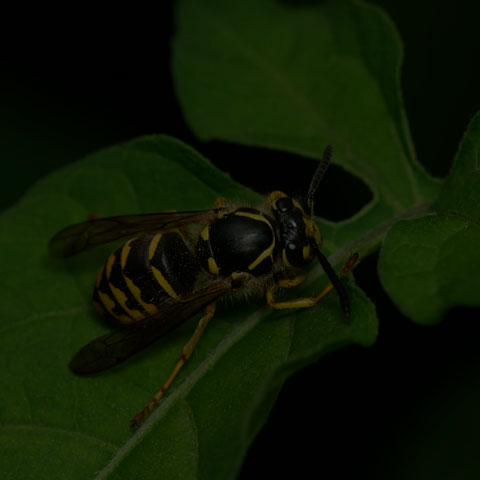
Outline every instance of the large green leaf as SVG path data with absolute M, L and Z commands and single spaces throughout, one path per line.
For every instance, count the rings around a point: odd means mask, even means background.
M 428 176 L 415 160 L 401 98 L 399 84 L 402 47 L 394 26 L 382 11 L 370 5 L 356 1 L 328 1 L 317 4 L 292 5 L 287 2 L 246 0 L 241 2 L 220 0 L 183 0 L 178 3 L 177 19 L 179 27 L 174 43 L 173 71 L 177 91 L 186 119 L 200 139 L 218 139 L 279 149 L 319 159 L 326 144 L 334 144 L 334 161 L 362 179 L 372 191 L 373 199 L 356 217 L 337 225 L 326 237 L 334 250 L 361 231 L 365 233 L 415 205 L 433 199 L 440 185 Z
M 433 323 L 441 319 L 442 315 L 451 307 L 461 305 L 480 306 L 480 167 L 479 162 L 480 140 L 480 114 L 477 114 L 466 132 L 453 166 L 438 199 L 432 207 L 432 211 L 421 217 L 396 223 L 388 233 L 380 257 L 379 270 L 384 287 L 405 314 L 421 323 Z
M 364 181 L 373 192 L 373 200 L 353 217 L 338 224 L 324 226 L 327 247 L 332 250 L 359 251 L 363 255 L 381 248 L 385 233 L 393 225 L 381 256 L 380 266 L 383 284 L 401 310 L 415 320 L 428 323 L 440 320 L 445 311 L 453 305 L 478 305 L 478 204 L 478 179 L 475 151 L 468 140 L 438 200 L 440 183 L 430 178 L 415 160 L 401 99 L 399 80 L 402 51 L 395 29 L 383 12 L 372 6 L 356 0 L 299 4 L 272 1 L 255 1 L 182 0 L 177 11 L 179 28 L 174 45 L 174 70 L 177 90 L 186 118 L 200 139 L 219 139 L 281 149 L 318 159 L 325 144 L 334 143 L 334 160 Z M 469 137 L 475 138 L 475 122 Z
M 255 202 L 260 198 L 211 166 L 209 162 L 180 142 L 164 137 L 149 137 L 102 151 L 51 175 L 32 188 L 20 203 L 0 216 L 2 283 L 0 353 L 3 391 L 1 397 L 0 464 L 3 478 L 93 478 L 97 472 L 99 478 L 226 478 L 234 476 L 251 440 L 262 425 L 286 376 L 329 351 L 350 342 L 368 346 L 376 337 L 376 320 L 373 305 L 352 283 L 348 287 L 352 301 L 352 325 L 345 325 L 336 294 L 330 295 L 315 308 L 300 312 L 270 312 L 262 299 L 223 303 L 190 360 L 163 401 L 137 432 L 130 431 L 129 419 L 152 397 L 168 374 L 197 321 L 194 317 L 168 336 L 112 372 L 81 379 L 67 369 L 68 362 L 79 347 L 108 330 L 92 313 L 90 294 L 97 270 L 113 247 L 106 245 L 61 262 L 47 256 L 47 241 L 60 227 L 85 219 L 91 211 L 101 215 L 210 207 L 218 195 Z M 304 288 L 318 290 L 326 281 L 318 266 L 311 273 L 312 281 Z M 344 258 L 330 257 L 338 263 Z

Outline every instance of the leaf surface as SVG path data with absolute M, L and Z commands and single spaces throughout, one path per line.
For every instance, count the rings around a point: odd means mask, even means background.
M 286 376 L 330 350 L 349 343 L 368 345 L 374 341 L 377 327 L 373 305 L 355 285 L 349 284 L 354 322 L 345 326 L 336 294 L 330 295 L 314 309 L 302 312 L 270 312 L 262 299 L 222 303 L 188 364 L 178 376 L 167 396 L 139 430 L 132 434 L 128 420 L 148 402 L 167 377 L 199 318 L 192 318 L 159 342 L 119 367 L 98 376 L 78 378 L 66 366 L 78 348 L 109 330 L 93 313 L 90 294 L 97 271 L 114 246 L 105 245 L 66 260 L 48 258 L 47 242 L 59 228 L 85 219 L 92 211 L 102 216 L 131 213 L 210 208 L 216 197 L 243 198 L 250 203 L 258 202 L 259 196 L 235 183 L 186 145 L 167 137 L 147 137 L 101 151 L 38 182 L 19 203 L 0 217 L 0 261 L 3 269 L 0 338 L 3 392 L 1 397 L 0 460 L 3 478 L 140 478 L 228 478 L 235 474 L 255 433 L 263 423 Z M 311 273 L 312 282 L 306 285 L 307 294 L 327 282 L 318 266 Z
M 479 163 L 480 141 L 480 114 L 476 114 L 463 139 L 451 171 L 437 200 L 432 207 L 432 211 L 418 218 L 401 221 L 394 225 L 388 233 L 380 256 L 379 271 L 384 287 L 403 313 L 419 322 L 429 324 L 439 321 L 444 313 L 451 307 L 462 305 L 474 307 L 480 305 L 480 168 Z

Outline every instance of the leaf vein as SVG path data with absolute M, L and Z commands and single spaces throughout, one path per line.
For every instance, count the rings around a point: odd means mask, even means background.
M 284 72 L 277 70 L 271 63 L 266 61 L 264 57 L 260 57 L 254 47 L 240 37 L 226 21 L 224 18 L 220 18 L 211 11 L 204 8 L 202 12 L 212 20 L 212 24 L 216 26 L 220 33 L 231 42 L 232 47 L 236 47 L 240 54 L 242 55 L 254 65 L 267 74 L 285 93 L 288 97 L 318 125 L 323 129 L 329 130 L 331 137 L 333 135 L 328 126 L 322 119 L 305 96 L 300 92 Z
M 187 417 L 190 422 L 193 434 L 195 444 L 193 453 L 195 457 L 195 478 L 198 478 L 199 460 L 199 453 L 198 430 L 196 421 L 194 415 L 193 410 L 188 402 L 185 398 L 180 400 L 180 404 L 185 410 Z
M 24 326 L 37 321 L 56 317 L 57 316 L 72 316 L 77 314 L 83 311 L 87 311 L 89 309 L 84 305 L 81 306 L 73 307 L 69 309 L 59 310 L 55 310 L 50 312 L 36 313 L 29 315 L 26 319 L 4 327 L 0 331 L 0 335 L 1 335 L 11 330 L 19 328 L 23 328 Z

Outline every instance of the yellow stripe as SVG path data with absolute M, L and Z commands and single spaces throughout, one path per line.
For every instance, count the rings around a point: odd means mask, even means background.
M 97 287 L 97 293 L 100 299 L 100 303 L 94 301 L 94 307 L 97 312 L 103 315 L 105 314 L 105 311 L 113 317 L 122 323 L 130 323 L 133 321 L 132 318 L 127 315 L 114 313 L 114 309 L 116 304 L 109 295 L 101 291 Z M 103 272 L 104 267 L 102 267 L 101 272 Z
M 115 306 L 115 303 L 108 294 L 105 293 L 99 290 L 98 289 L 98 294 L 101 301 L 106 311 L 112 315 L 112 316 L 116 317 L 115 312 L 114 314 L 113 310 Z
M 251 263 L 248 267 L 249 270 L 252 270 L 264 260 L 268 257 L 272 257 L 272 253 L 275 245 L 275 239 L 273 239 L 273 241 L 271 245 L 261 254 L 257 257 L 255 261 Z M 272 260 L 273 262 L 273 257 Z
M 286 266 L 290 266 L 291 268 L 291 265 L 288 260 L 286 256 L 286 251 L 284 248 L 282 251 L 282 256 L 283 262 Z
M 141 296 L 141 289 L 135 285 L 133 281 L 125 275 L 123 271 L 126 265 L 127 260 L 132 248 L 130 244 L 136 238 L 133 238 L 126 243 L 122 249 L 121 254 L 121 265 L 123 277 L 125 281 L 128 288 L 135 299 L 143 308 L 148 314 L 153 314 L 159 312 L 155 305 L 148 303 L 144 302 Z M 149 246 L 149 258 L 151 259 L 153 256 L 157 247 L 162 234 L 157 234 L 152 240 Z
M 110 277 L 111 271 L 116 258 L 115 255 L 116 254 L 111 254 L 107 261 L 106 266 L 106 275 L 107 279 Z
M 110 283 L 109 284 L 110 288 L 117 301 L 121 306 L 130 316 L 136 320 L 141 320 L 146 316 L 142 312 L 133 309 L 129 309 L 126 304 L 127 298 L 126 294 L 121 290 Z
M 276 205 L 276 201 L 280 199 L 281 198 L 287 197 L 287 195 L 280 191 L 274 191 L 269 194 L 269 195 L 267 199 L 267 204 L 271 205 L 272 208 L 276 210 L 277 209 Z
M 151 264 L 151 268 L 157 281 L 160 285 L 168 294 L 169 295 L 174 298 L 177 298 L 178 296 L 161 272 L 157 268 L 152 265 Z
M 308 246 L 303 247 L 302 253 L 305 260 L 308 260 L 310 257 L 310 245 L 306 245 Z
M 132 248 L 129 244 L 136 239 L 131 239 L 124 245 L 121 251 L 120 261 L 122 270 L 124 269 L 127 261 L 128 256 Z
M 209 237 L 209 227 L 207 226 L 202 230 L 200 234 L 201 238 L 205 241 L 208 241 Z
M 144 302 L 141 296 L 141 289 L 135 285 L 131 279 L 124 275 L 123 276 L 128 288 L 136 300 L 144 309 L 146 311 L 151 315 L 158 312 L 157 308 L 154 304 Z
M 116 300 L 125 311 L 129 315 L 134 319 L 139 320 L 145 317 L 144 316 L 141 311 L 129 309 L 126 304 L 127 298 L 126 294 L 121 290 L 113 285 L 110 281 L 110 277 L 113 266 L 116 259 L 115 254 L 112 254 L 107 261 L 106 268 L 106 275 L 109 287 L 112 293 Z M 117 314 L 116 316 L 107 306 L 108 311 L 115 317 L 118 318 Z M 109 297 L 108 297 L 111 302 L 113 300 Z M 103 302 L 105 300 L 101 297 Z M 99 294 L 101 293 L 99 290 Z
M 162 233 L 158 233 L 160 234 L 155 235 L 150 244 L 149 249 L 149 260 L 151 260 L 155 254 L 155 252 L 158 246 L 158 244 L 162 236 Z
M 208 266 L 210 273 L 217 275 L 219 274 L 219 270 L 217 265 L 213 257 L 209 257 L 208 260 Z
M 305 217 L 306 216 L 303 208 L 301 204 L 295 199 L 293 199 L 293 202 L 296 207 L 301 210 L 303 217 Z
M 249 270 L 252 270 L 258 265 L 266 258 L 272 255 L 273 250 L 275 246 L 275 237 L 273 234 L 273 240 L 270 246 L 257 257 L 248 267 Z M 268 220 L 261 214 L 246 212 L 236 211 L 235 215 L 247 217 L 256 220 L 261 221 L 267 224 L 273 232 L 272 226 Z
M 121 323 L 126 324 L 130 324 L 135 322 L 137 320 L 135 320 L 128 316 L 123 314 L 121 315 L 117 315 L 116 317 Z
M 314 223 L 309 219 L 305 217 L 303 218 L 305 225 L 305 233 L 308 238 L 313 237 L 315 232 L 315 230 Z

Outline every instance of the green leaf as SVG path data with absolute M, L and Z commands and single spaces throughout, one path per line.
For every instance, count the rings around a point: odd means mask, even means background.
M 438 193 L 439 183 L 430 178 L 415 160 L 399 88 L 402 47 L 394 26 L 382 11 L 371 5 L 356 1 L 328 1 L 313 5 L 291 5 L 287 2 L 246 0 L 241 2 L 220 0 L 183 0 L 178 2 L 177 21 L 179 28 L 174 40 L 173 70 L 176 88 L 186 119 L 198 137 L 204 140 L 217 139 L 283 150 L 318 159 L 328 143 L 334 147 L 333 161 L 362 179 L 372 191 L 373 199 L 355 218 L 337 225 L 327 234 L 329 248 L 335 250 L 360 232 L 365 233 L 416 205 L 432 199 Z
M 61 262 L 47 256 L 47 242 L 59 228 L 85 219 L 92 211 L 102 216 L 129 213 L 209 208 L 217 197 L 242 198 L 252 204 L 261 200 L 255 193 L 235 183 L 190 148 L 168 137 L 149 137 L 101 151 L 40 181 L 17 205 L 0 216 L 2 283 L 0 354 L 2 378 L 0 449 L 1 478 L 101 478 L 223 478 L 235 476 L 251 439 L 262 425 L 285 378 L 303 365 L 340 346 L 352 343 L 369 346 L 375 339 L 377 326 L 373 305 L 358 288 L 349 283 L 353 323 L 345 325 L 336 294 L 330 295 L 315 308 L 300 312 L 270 312 L 262 298 L 223 302 L 191 358 L 179 375 L 166 396 L 138 432 L 131 432 L 128 420 L 147 403 L 166 378 L 199 318 L 190 319 L 168 336 L 115 370 L 94 377 L 78 378 L 67 369 L 68 362 L 79 347 L 109 330 L 92 312 L 90 294 L 97 271 L 113 247 L 106 245 Z M 318 266 L 311 271 L 312 281 L 294 296 L 317 291 L 327 282 Z M 336 264 L 344 260 L 336 256 Z
M 392 227 L 387 236 L 380 256 L 379 269 L 382 283 L 389 294 L 404 313 L 419 322 L 429 324 L 439 321 L 444 313 L 451 307 L 461 305 L 480 306 L 479 288 L 480 282 L 480 169 L 479 162 L 480 140 L 480 114 L 476 114 L 463 139 L 452 169 L 445 183 L 440 196 L 433 206 L 431 212 L 419 218 L 399 222 Z

